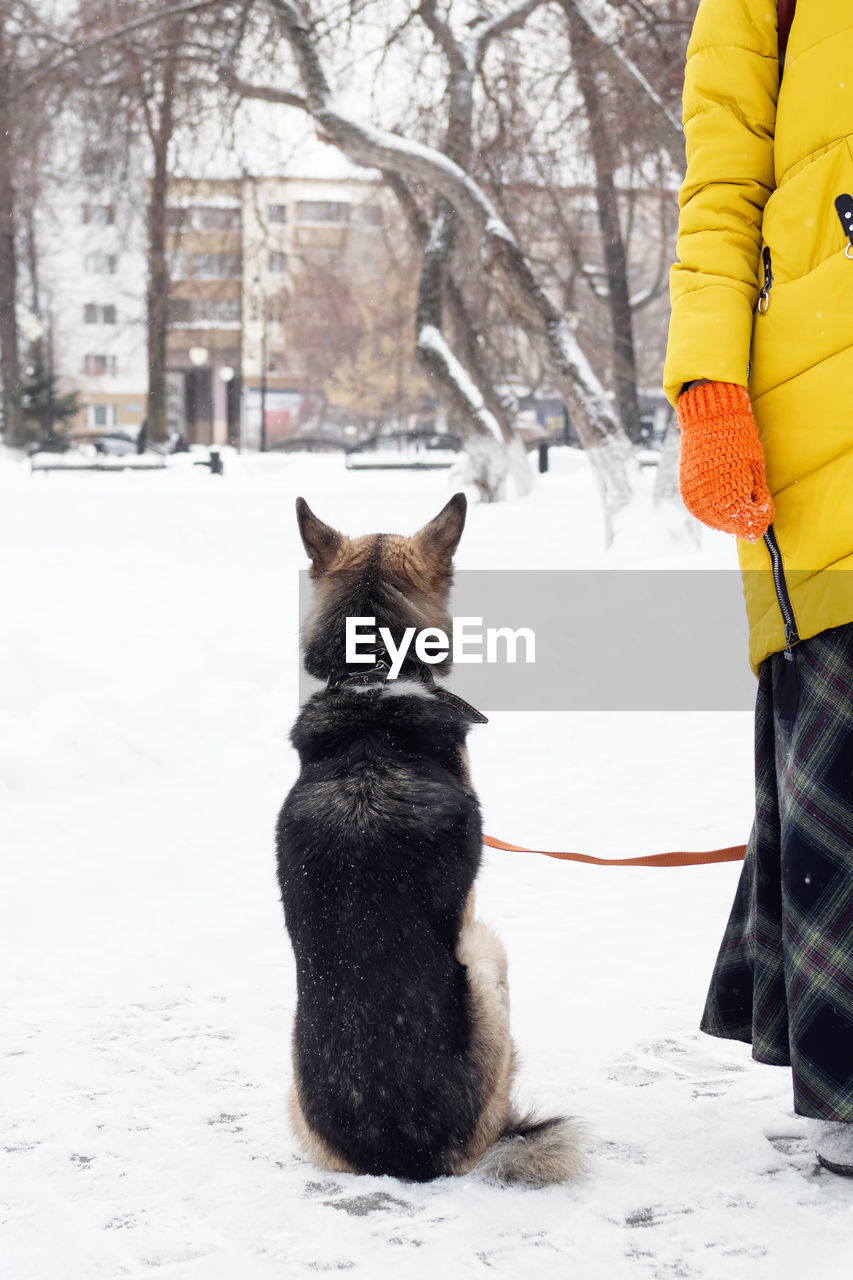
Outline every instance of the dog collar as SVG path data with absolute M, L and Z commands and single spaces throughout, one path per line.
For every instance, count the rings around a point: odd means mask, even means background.
M 383 647 L 373 652 L 375 661 L 372 666 L 353 669 L 349 667 L 338 668 L 329 675 L 326 688 L 328 692 L 335 692 L 346 686 L 364 688 L 387 683 L 391 664 L 390 656 Z M 401 673 L 419 682 L 438 699 L 463 714 L 475 723 L 488 724 L 488 718 L 458 695 L 436 684 L 432 671 L 421 663 L 405 663 Z
M 372 651 L 373 665 L 361 665 L 357 667 L 342 665 L 332 671 L 329 676 L 326 687 L 328 691 L 332 692 L 344 686 L 366 687 L 387 682 L 390 671 L 391 656 L 383 646 Z M 407 659 L 403 669 L 412 665 Z
M 390 662 L 385 658 L 379 658 L 371 667 L 361 667 L 355 670 L 348 667 L 340 668 L 330 674 L 327 683 L 327 691 L 334 691 L 345 685 L 350 685 L 358 687 L 365 687 L 386 682 L 390 671 Z

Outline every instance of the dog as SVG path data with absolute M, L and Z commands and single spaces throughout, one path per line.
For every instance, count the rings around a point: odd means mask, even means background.
M 323 1169 L 423 1181 L 475 1171 L 492 1181 L 538 1186 L 574 1177 L 581 1165 L 575 1126 L 565 1119 L 540 1120 L 517 1113 L 510 1096 L 517 1061 L 509 1030 L 506 955 L 498 937 L 474 917 L 474 884 L 483 851 L 480 807 L 469 776 L 465 739 L 471 723 L 484 717 L 432 681 L 449 668 L 449 656 L 429 668 L 410 651 L 396 681 L 388 680 L 388 648 L 377 646 L 366 666 L 346 662 L 345 619 L 374 618 L 398 644 L 407 627 L 450 629 L 448 603 L 453 557 L 465 524 L 466 498 L 460 492 L 415 536 L 375 535 L 349 539 L 316 517 L 302 498 L 297 500 L 297 523 L 311 566 L 315 600 L 303 633 L 304 668 L 327 686 L 307 700 L 290 734 L 302 769 L 282 808 L 277 825 L 277 866 L 285 919 L 297 965 L 297 1002 L 293 1039 L 294 1082 L 289 1099 L 290 1121 L 304 1153 Z

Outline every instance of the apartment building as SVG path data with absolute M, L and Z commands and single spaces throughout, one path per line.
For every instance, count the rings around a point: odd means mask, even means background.
M 145 330 L 146 262 L 144 216 L 139 202 L 115 196 L 99 186 L 97 174 L 77 188 L 64 188 L 40 226 L 40 270 L 43 318 L 61 391 L 79 390 L 84 407 L 76 425 L 77 429 L 138 431 L 145 412 L 147 377 Z
M 363 277 L 380 271 L 383 213 L 377 183 L 357 179 L 247 178 L 236 180 L 172 180 L 167 207 L 167 245 L 171 282 L 167 350 L 170 429 L 193 443 L 238 443 L 243 430 L 247 443 L 259 443 L 263 401 L 268 443 L 292 431 L 312 412 L 311 361 L 305 354 L 304 332 L 322 318 L 312 295 L 322 279 Z M 53 356 L 61 390 L 77 390 L 84 404 L 75 429 L 138 431 L 147 410 L 146 297 L 147 275 L 144 191 L 111 195 L 95 170 L 75 188 L 62 187 L 41 227 L 41 271 Z M 294 333 L 294 309 L 306 318 Z M 323 324 L 332 331 L 335 317 L 324 312 Z
M 374 180 L 305 178 L 258 178 L 244 184 L 243 213 L 243 342 L 244 428 L 248 445 L 260 443 L 262 410 L 266 442 L 275 442 L 317 416 L 318 394 L 336 366 L 347 354 L 347 335 L 354 294 L 367 300 L 382 272 L 386 245 L 383 234 L 393 217 L 388 195 Z

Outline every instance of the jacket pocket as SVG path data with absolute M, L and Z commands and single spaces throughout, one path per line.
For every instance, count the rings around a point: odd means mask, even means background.
M 843 138 L 825 150 L 783 183 L 770 197 L 765 207 L 762 226 L 764 243 L 771 248 L 774 280 L 781 283 L 797 280 L 810 273 L 835 254 L 843 251 L 847 242 L 835 206 L 836 197 L 844 193 L 853 193 L 853 155 L 849 139 Z

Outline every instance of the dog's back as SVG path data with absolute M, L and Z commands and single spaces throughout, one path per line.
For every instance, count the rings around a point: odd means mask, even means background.
M 303 763 L 300 778 L 285 802 L 278 827 L 279 874 L 286 920 L 297 962 L 298 998 L 294 1050 L 301 1105 L 308 1125 L 355 1170 L 423 1180 L 448 1172 L 473 1135 L 483 1105 L 482 1089 L 473 1055 L 472 1011 L 465 969 L 455 954 L 464 907 L 480 862 L 481 828 L 478 802 L 459 766 L 466 725 L 460 713 L 436 701 L 372 690 L 316 694 L 301 713 L 292 736 Z

